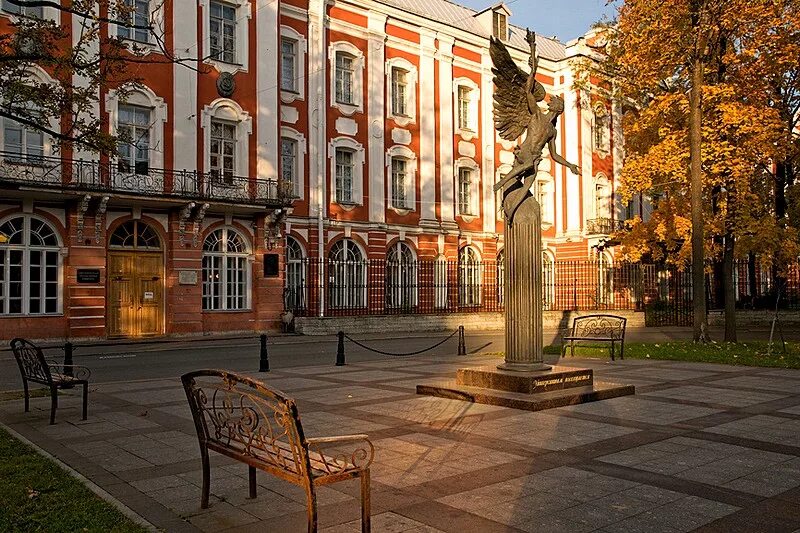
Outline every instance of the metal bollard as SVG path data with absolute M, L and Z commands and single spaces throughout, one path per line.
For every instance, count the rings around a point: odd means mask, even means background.
M 462 324 L 459 328 L 459 338 L 458 351 L 458 355 L 466 355 L 465 334 L 464 326 Z
M 345 356 L 344 345 L 345 335 L 343 331 L 338 331 L 338 345 L 336 361 L 335 366 L 345 366 Z
M 270 371 L 268 355 L 267 342 L 267 334 L 260 334 L 260 351 L 259 372 L 268 372 Z
M 74 375 L 74 371 L 72 367 L 73 363 L 73 351 L 74 347 L 71 342 L 66 342 L 64 346 L 64 374 L 70 376 Z

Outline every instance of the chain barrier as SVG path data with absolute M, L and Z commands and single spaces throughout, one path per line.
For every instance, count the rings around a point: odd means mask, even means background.
M 458 334 L 459 338 L 458 355 L 466 355 L 465 341 L 464 336 L 464 327 L 460 326 L 447 337 L 428 348 L 411 352 L 404 352 L 400 353 L 394 352 L 389 352 L 372 348 L 354 339 L 342 331 L 338 333 L 339 340 L 338 345 L 336 362 L 336 366 L 341 366 L 345 365 L 344 341 L 346 339 L 360 347 L 368 351 L 382 355 L 394 357 L 405 357 L 417 355 L 430 351 L 440 346 Z

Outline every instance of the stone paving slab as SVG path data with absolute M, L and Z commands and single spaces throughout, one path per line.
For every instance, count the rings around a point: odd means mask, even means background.
M 536 413 L 412 394 L 416 384 L 437 381 L 457 367 L 497 363 L 493 358 L 455 357 L 414 357 L 335 366 L 296 367 L 251 374 L 297 399 L 307 436 L 368 433 L 376 449 L 372 472 L 373 531 L 394 533 L 541 532 L 642 532 L 800 530 L 800 371 L 658 361 L 561 360 L 560 365 L 592 368 L 602 380 L 642 385 L 638 395 Z M 200 510 L 201 473 L 197 440 L 183 390 L 177 378 L 150 381 L 91 384 L 89 421 L 80 421 L 80 396 L 69 390 L 61 397 L 56 426 L 48 425 L 49 398 L 33 398 L 31 413 L 23 413 L 21 401 L 0 402 L 0 420 L 91 479 L 156 525 L 181 523 L 180 531 L 232 532 L 305 531 L 305 493 L 301 489 L 259 471 L 257 499 L 249 499 L 246 466 L 212 453 L 211 508 Z M 358 482 L 345 482 L 319 488 L 320 530 L 326 533 L 360 532 Z

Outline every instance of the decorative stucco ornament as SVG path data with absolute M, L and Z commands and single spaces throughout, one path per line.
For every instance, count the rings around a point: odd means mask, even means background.
M 233 75 L 227 72 L 222 72 L 219 76 L 216 83 L 218 94 L 222 97 L 228 98 L 232 96 L 232 95 L 235 90 L 236 86 Z

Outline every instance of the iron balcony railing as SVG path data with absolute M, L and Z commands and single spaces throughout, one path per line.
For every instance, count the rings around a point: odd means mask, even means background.
M 0 151 L 0 183 L 38 186 L 56 189 L 106 193 L 133 194 L 142 196 L 263 205 L 279 207 L 287 205 L 292 201 L 291 186 L 282 180 L 244 177 L 225 173 L 149 168 L 132 169 L 116 160 L 106 161 L 71 159 L 55 156 L 34 155 Z
M 594 235 L 609 235 L 615 232 L 624 229 L 624 221 L 619 220 L 615 220 L 611 218 L 596 218 L 586 220 L 586 228 L 587 234 Z

